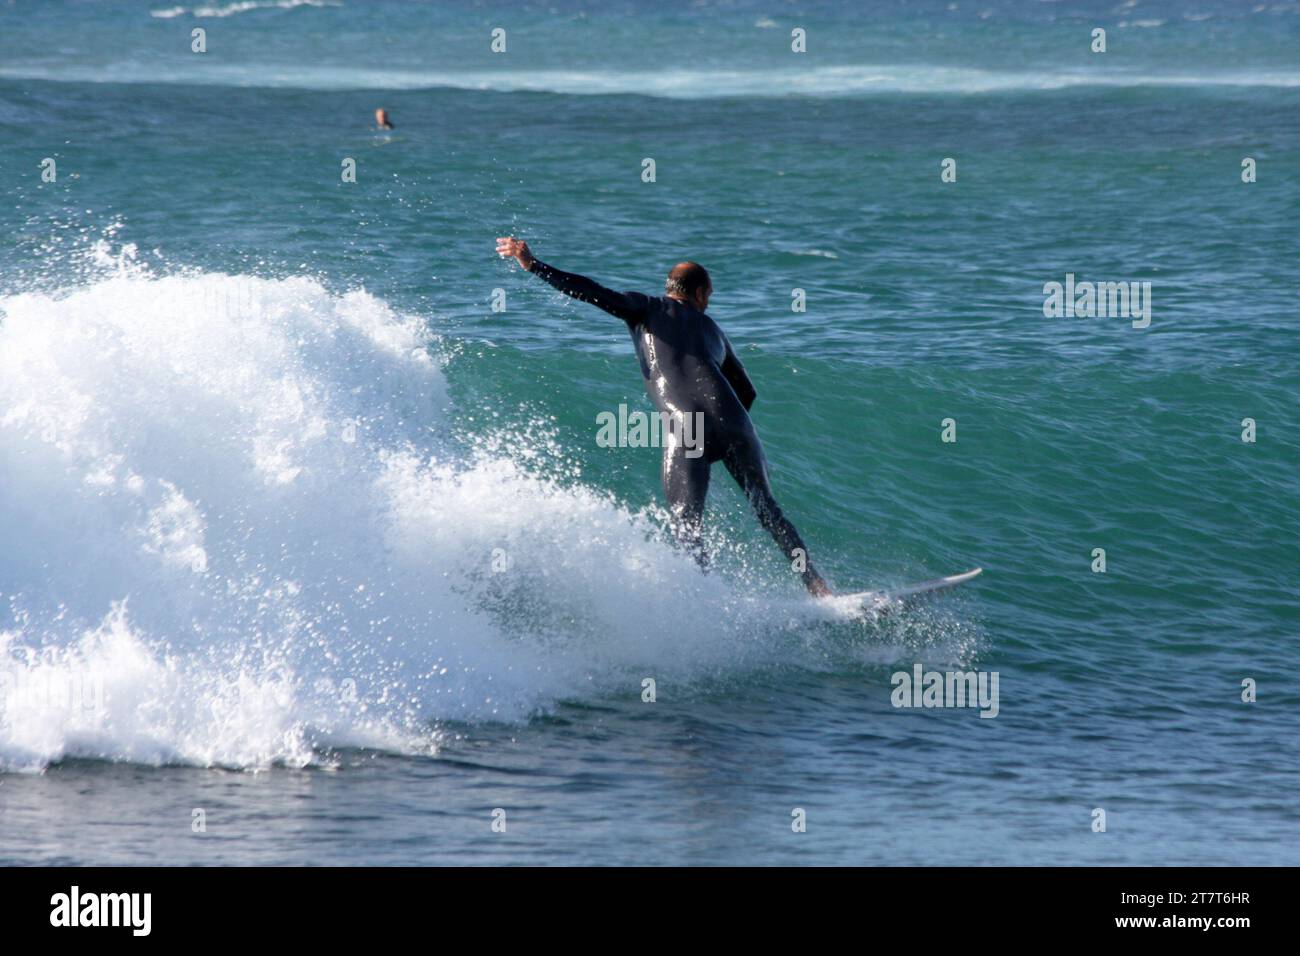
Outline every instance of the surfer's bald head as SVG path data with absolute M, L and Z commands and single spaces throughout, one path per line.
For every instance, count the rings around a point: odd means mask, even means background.
M 674 266 L 668 275 L 665 286 L 665 291 L 668 296 L 695 305 L 702 310 L 706 308 L 712 289 L 711 280 L 706 269 L 697 263 L 689 261 L 683 261 Z

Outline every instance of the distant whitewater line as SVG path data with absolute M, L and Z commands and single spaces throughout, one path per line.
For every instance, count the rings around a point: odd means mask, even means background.
M 322 7 L 341 6 L 340 3 L 327 0 L 241 0 L 221 5 L 211 4 L 188 8 L 180 6 L 151 11 L 151 16 L 155 18 L 170 19 L 188 14 L 197 18 L 222 18 L 259 9 L 291 9 L 303 6 Z
M 1004 71 L 919 65 L 830 66 L 804 70 L 731 70 L 637 71 L 603 70 L 435 71 L 315 66 L 251 66 L 244 64 L 199 64 L 182 67 L 123 62 L 99 67 L 61 65 L 54 67 L 40 65 L 0 67 L 0 77 L 99 83 L 156 83 L 327 90 L 366 89 L 416 90 L 441 88 L 509 92 L 546 92 L 571 95 L 627 94 L 686 99 L 792 96 L 837 97 L 896 93 L 967 94 L 1046 91 L 1088 87 L 1127 88 L 1158 87 L 1300 87 L 1300 71 L 1234 71 L 1200 75 L 1087 71 Z

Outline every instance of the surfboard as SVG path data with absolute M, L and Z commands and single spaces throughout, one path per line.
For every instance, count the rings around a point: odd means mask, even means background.
M 833 595 L 830 600 L 842 607 L 853 607 L 869 611 L 881 612 L 894 605 L 907 603 L 920 596 L 951 588 L 973 579 L 982 573 L 982 568 L 975 568 L 961 573 L 937 578 L 884 591 L 872 590 Z

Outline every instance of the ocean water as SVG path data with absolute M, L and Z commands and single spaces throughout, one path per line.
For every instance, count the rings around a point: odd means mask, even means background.
M 9 2 L 0 9 L 0 775 L 0 862 L 86 864 L 1204 864 L 1298 864 L 1300 398 L 1300 4 L 1245 2 L 671 3 Z M 666 541 L 655 449 L 598 447 L 599 413 L 648 407 L 624 327 L 496 259 L 494 237 L 515 233 L 553 265 L 652 293 L 680 258 L 701 260 L 713 274 L 711 313 L 730 334 L 760 393 L 754 412 L 778 497 L 836 588 L 886 587 L 981 565 L 984 577 L 942 598 L 876 619 L 813 608 L 720 470 L 708 514 L 718 570 L 705 577 Z M 999 673 L 999 710 L 894 708 L 892 674 L 922 667 Z M 1150 282 L 1150 318 L 1044 316 L 1044 283 L 1078 281 Z M 370 129 L 380 106 L 397 128 Z

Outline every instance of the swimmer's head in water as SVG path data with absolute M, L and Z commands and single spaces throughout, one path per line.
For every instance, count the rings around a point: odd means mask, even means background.
M 382 108 L 378 108 L 375 112 L 375 116 L 377 128 L 382 129 L 393 129 L 393 125 L 390 120 L 386 109 Z
M 676 264 L 668 275 L 665 286 L 666 296 L 684 301 L 697 307 L 702 311 L 706 310 L 712 291 L 711 280 L 706 269 L 698 263 L 687 261 Z

